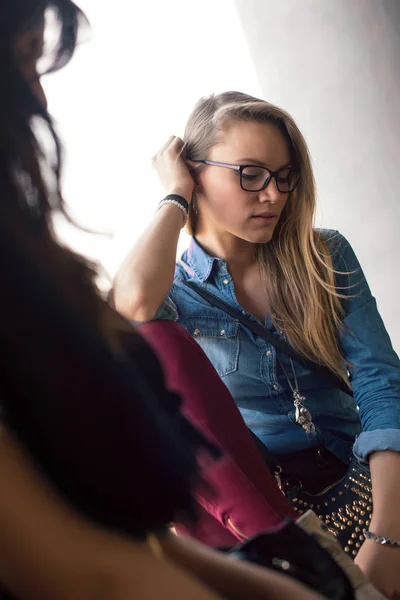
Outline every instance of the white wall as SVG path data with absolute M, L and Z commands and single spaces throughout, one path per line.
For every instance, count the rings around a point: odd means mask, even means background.
M 400 279 L 400 0 L 236 0 L 236 5 L 258 76 L 264 98 L 283 107 L 295 117 L 309 144 L 315 166 L 321 209 L 319 223 L 325 227 L 338 229 L 349 238 L 361 261 L 396 350 L 400 352 L 400 322 L 399 311 Z

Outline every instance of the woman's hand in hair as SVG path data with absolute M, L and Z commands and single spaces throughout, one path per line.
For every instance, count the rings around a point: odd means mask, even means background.
M 184 143 L 179 137 L 171 136 L 158 152 L 153 158 L 153 165 L 162 184 L 167 194 L 177 194 L 183 196 L 190 204 L 195 184 L 193 178 L 189 170 L 191 163 L 183 158 L 182 153 Z

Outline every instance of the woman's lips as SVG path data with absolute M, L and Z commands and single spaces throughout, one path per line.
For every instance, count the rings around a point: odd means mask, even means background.
M 274 214 L 267 213 L 263 213 L 259 215 L 253 215 L 252 218 L 254 221 L 265 224 L 270 224 L 274 223 L 278 220 L 278 216 Z

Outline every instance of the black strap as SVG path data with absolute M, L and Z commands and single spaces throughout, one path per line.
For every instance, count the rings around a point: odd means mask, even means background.
M 278 350 L 306 368 L 316 373 L 327 380 L 334 387 L 342 391 L 351 396 L 353 395 L 351 389 L 335 374 L 328 368 L 302 356 L 293 349 L 289 344 L 273 335 L 267 328 L 253 320 L 217 297 L 199 286 L 193 282 L 185 281 L 184 284 L 198 294 L 210 304 L 222 310 L 237 320 L 254 334 L 263 338 Z

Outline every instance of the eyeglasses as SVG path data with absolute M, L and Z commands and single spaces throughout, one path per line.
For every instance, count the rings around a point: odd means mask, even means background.
M 288 193 L 293 192 L 300 180 L 300 171 L 289 166 L 280 169 L 276 171 L 272 171 L 266 167 L 255 165 L 242 165 L 242 166 L 207 160 L 191 160 L 191 162 L 200 163 L 207 165 L 222 167 L 231 169 L 237 171 L 240 175 L 240 182 L 241 188 L 245 191 L 257 192 L 266 188 L 274 177 L 278 191 L 282 193 Z

